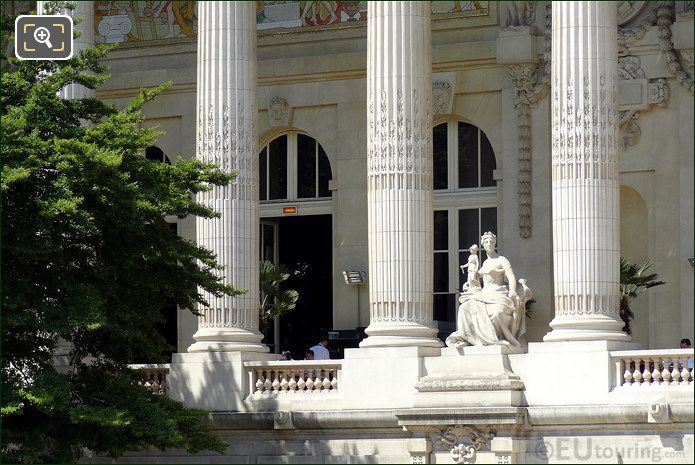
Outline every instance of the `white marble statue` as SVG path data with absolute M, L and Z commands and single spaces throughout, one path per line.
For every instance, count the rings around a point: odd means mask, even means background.
M 480 289 L 480 284 L 478 272 L 479 266 L 478 249 L 479 251 L 478 244 L 472 244 L 469 249 L 470 255 L 467 264 L 460 266 L 462 272 L 465 273 L 467 267 L 467 280 L 462 287 L 462 293 L 470 293 Z
M 524 279 L 517 281 L 509 261 L 496 253 L 496 236 L 491 232 L 486 232 L 481 238 L 481 245 L 488 257 L 477 272 L 483 281 L 483 288 L 463 293 L 459 299 L 461 303 L 457 313 L 457 330 L 446 339 L 447 346 L 456 347 L 474 345 L 500 345 L 509 346 L 521 351 L 526 347 L 522 337 L 525 332 L 525 304 L 532 296 L 531 290 L 527 287 Z

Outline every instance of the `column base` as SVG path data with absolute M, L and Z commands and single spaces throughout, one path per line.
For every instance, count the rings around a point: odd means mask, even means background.
M 187 352 L 191 353 L 196 352 L 249 352 L 266 353 L 270 350 L 266 345 L 261 343 L 263 336 L 259 331 L 255 331 L 238 328 L 200 328 L 193 336 L 196 342 L 187 348 Z
M 383 323 L 371 324 L 364 332 L 369 336 L 360 343 L 360 348 L 381 347 L 431 347 L 438 348 L 443 346 L 442 341 L 437 338 L 437 329 L 425 325 L 406 322 L 389 322 Z
M 607 340 L 629 342 L 632 338 L 622 330 L 623 322 L 606 316 L 581 316 L 573 315 L 569 317 L 565 316 L 557 316 L 551 321 L 550 326 L 553 329 L 543 337 L 544 342 L 560 341 L 578 341 Z

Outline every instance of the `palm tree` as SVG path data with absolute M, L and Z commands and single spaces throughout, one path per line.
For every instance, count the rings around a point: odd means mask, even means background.
M 297 290 L 282 289 L 282 284 L 293 274 L 285 266 L 265 260 L 260 263 L 260 318 L 261 326 L 264 327 L 275 318 L 278 317 L 295 308 L 299 296 Z
M 648 289 L 657 286 L 665 284 L 665 281 L 657 281 L 658 277 L 657 273 L 645 274 L 647 270 L 651 267 L 654 261 L 650 259 L 642 265 L 633 264 L 624 258 L 620 258 L 620 289 L 621 293 L 620 302 L 620 316 L 624 323 L 623 331 L 631 335 L 630 320 L 634 319 L 634 315 L 630 308 L 630 302 Z

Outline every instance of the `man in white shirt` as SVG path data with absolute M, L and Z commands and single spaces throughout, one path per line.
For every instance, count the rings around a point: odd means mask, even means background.
M 328 346 L 328 338 L 323 335 L 319 343 L 311 348 L 310 350 L 313 351 L 315 360 L 326 360 L 330 359 L 330 354 L 327 348 Z

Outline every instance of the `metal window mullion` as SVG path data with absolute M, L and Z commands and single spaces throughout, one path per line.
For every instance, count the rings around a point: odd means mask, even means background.
M 288 133 L 287 156 L 287 200 L 297 200 L 297 148 L 298 140 L 297 133 Z
M 270 201 L 270 161 L 269 157 L 270 149 L 270 142 L 265 145 L 265 156 L 266 160 L 265 161 L 266 171 L 265 175 L 266 179 L 266 201 Z
M 448 172 L 447 177 L 447 190 L 452 191 L 458 189 L 458 121 L 447 121 L 447 168 Z
M 449 288 L 448 286 L 449 293 L 456 293 L 458 289 L 458 252 L 454 255 L 453 251 L 457 251 L 458 245 L 458 217 L 457 210 L 454 206 L 447 209 L 448 221 L 448 241 L 449 265 Z
M 315 198 L 319 198 L 319 158 L 318 141 L 314 139 L 315 145 Z
M 477 165 L 478 171 L 477 175 L 478 181 L 478 188 L 482 187 L 481 186 L 481 131 L 479 127 L 475 127 L 477 128 L 477 155 L 478 161 Z

